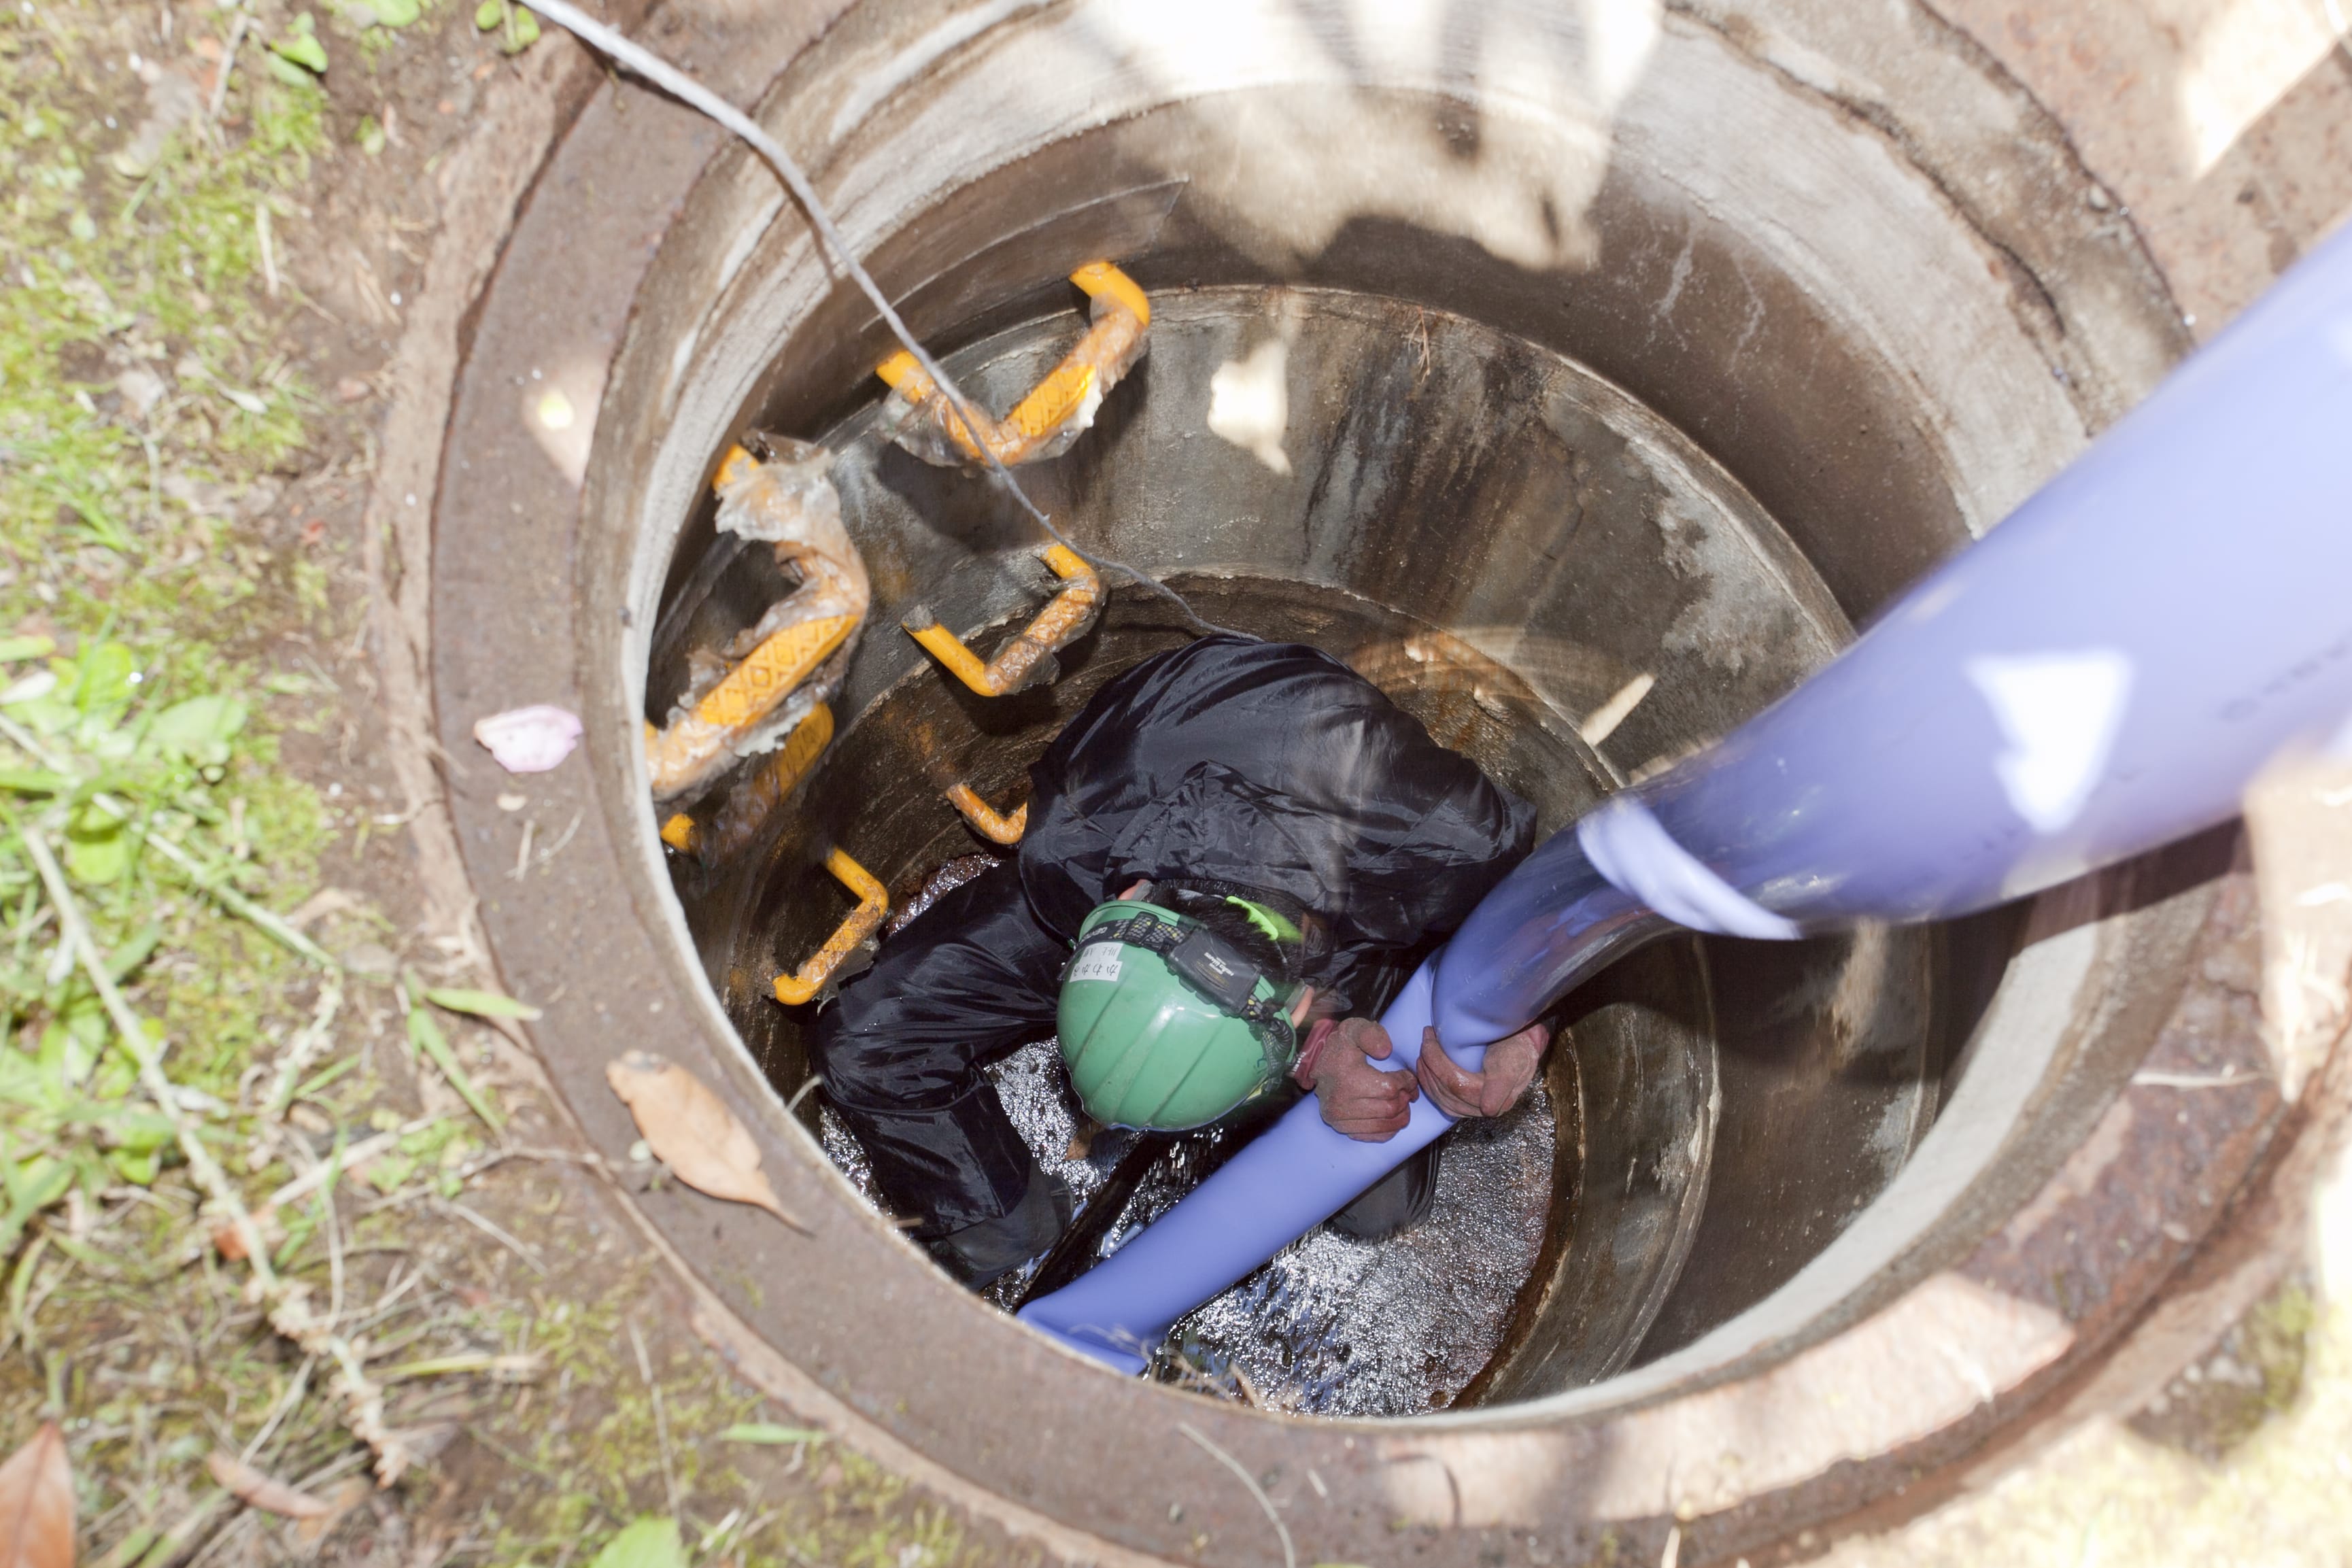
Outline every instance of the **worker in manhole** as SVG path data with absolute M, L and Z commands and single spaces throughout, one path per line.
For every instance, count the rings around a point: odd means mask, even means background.
M 1533 844 L 1534 812 L 1336 659 L 1307 647 L 1217 635 L 1140 662 L 1100 690 L 1033 766 L 1028 829 L 1014 858 L 951 890 L 907 926 L 816 1020 L 813 1044 L 833 1105 L 866 1149 L 880 1192 L 954 1276 L 977 1289 L 1047 1251 L 1072 1219 L 1069 1192 L 1041 1168 L 1002 1108 L 982 1068 L 1019 1046 L 1056 1032 L 1086 1111 L 1104 1124 L 1174 1131 L 1265 1113 L 1309 1090 L 1332 1128 L 1361 1141 L 1394 1137 L 1423 1092 L 1454 1117 L 1500 1115 L 1531 1086 L 1548 1035 L 1539 1025 L 1492 1047 L 1474 1073 L 1425 1040 L 1416 1073 L 1381 1068 L 1393 1047 L 1375 1018 L 1419 952 L 1459 923 Z M 1429 1207 L 1435 1145 L 1335 1216 L 1344 1234 L 1373 1240 L 1410 1226 Z

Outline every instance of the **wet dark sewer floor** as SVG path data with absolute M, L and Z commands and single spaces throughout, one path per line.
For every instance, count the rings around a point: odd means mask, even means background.
M 1431 1212 L 1407 1231 L 1378 1242 L 1359 1242 L 1319 1226 L 1249 1276 L 1179 1321 L 1150 1374 L 1199 1390 L 1288 1412 L 1339 1416 L 1402 1416 L 1447 1407 L 1493 1357 L 1544 1239 L 1552 1195 L 1556 1133 L 1554 1110 L 1541 1085 L 1506 1117 L 1458 1126 L 1444 1142 Z M 1072 1146 L 1080 1123 L 1055 1039 L 1022 1046 L 989 1069 L 1004 1108 L 1045 1171 L 1072 1188 L 1080 1225 L 1139 1135 L 1122 1129 L 1097 1130 L 1078 1155 Z M 1101 1231 L 1095 1256 L 1106 1258 L 1203 1180 L 1245 1134 L 1210 1131 L 1174 1139 Z M 826 1153 L 870 1202 L 879 1202 L 863 1151 L 829 1108 L 819 1112 Z M 942 865 L 893 919 L 894 931 L 949 889 L 996 863 L 975 854 Z M 1034 1263 L 995 1282 L 984 1294 L 1007 1310 L 1021 1299 L 1037 1266 Z

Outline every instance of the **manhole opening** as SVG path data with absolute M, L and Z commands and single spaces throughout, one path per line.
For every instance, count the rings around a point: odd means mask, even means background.
M 1851 634 L 1817 573 L 1748 493 L 1662 418 L 1563 355 L 1462 317 L 1358 290 L 1226 284 L 1157 293 L 1151 351 L 1069 457 L 1024 470 L 1024 480 L 1082 542 L 1112 555 L 1185 562 L 1170 578 L 1210 620 L 1338 655 L 1558 827 L 1629 774 L 1662 763 L 1792 685 Z M 1788 945 L 1687 940 L 1656 947 L 1568 1000 L 1542 1093 L 1503 1121 L 1450 1136 L 1432 1216 L 1400 1237 L 1360 1244 L 1320 1229 L 1178 1326 L 1163 1375 L 1281 1410 L 1379 1416 L 1528 1397 L 1591 1382 L 1687 1342 L 1787 1281 L 1885 1186 L 1934 1119 L 1950 1067 L 1999 977 L 2014 932 L 2006 917 Z M 897 647 L 896 610 L 919 598 L 958 629 L 1024 619 L 1041 598 L 1021 523 L 984 482 L 924 466 L 874 436 L 872 399 L 812 435 L 835 450 L 845 519 L 876 580 L 876 604 L 846 691 L 858 704 L 811 777 L 725 858 L 673 859 L 673 881 L 706 967 L 754 1058 L 853 1181 L 860 1153 L 808 1084 L 804 1012 L 770 1000 L 767 983 L 820 944 L 845 908 L 814 863 L 840 844 L 887 882 L 900 910 L 946 867 L 984 851 L 940 793 L 960 781 L 1007 811 L 1024 798 L 1026 765 L 1105 679 L 1185 635 L 1162 605 L 1124 592 L 1045 690 L 980 700 Z M 764 551 L 734 549 L 701 520 L 677 551 L 647 679 L 647 717 L 658 722 L 685 683 L 685 658 L 748 626 L 783 585 Z M 1122 1133 L 1071 1158 L 1071 1112 L 1049 1045 L 1034 1042 L 993 1067 L 997 1091 L 1042 1163 L 1088 1196 L 1130 1148 Z M 1066 300 L 1042 298 L 1030 316 L 967 338 L 949 365 L 991 407 L 1003 407 L 1047 369 L 1078 331 Z M 1280 468 L 1204 428 L 1214 377 L 1276 342 L 1294 406 Z M 1214 1164 L 1215 1140 L 1191 1139 L 1157 1160 L 1105 1234 L 1114 1245 Z M 1638 685 L 1644 694 L 1601 735 L 1588 715 Z M 709 804 L 747 788 L 757 761 L 707 793 Z

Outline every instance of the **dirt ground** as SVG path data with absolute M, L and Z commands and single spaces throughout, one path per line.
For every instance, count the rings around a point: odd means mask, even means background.
M 530 64 L 507 22 L 447 5 L 326 7 L 41 3 L 0 14 L 0 138 L 15 212 L 5 240 L 6 401 L 0 408 L 10 553 L 0 624 L 80 661 L 111 641 L 152 679 L 230 693 L 253 711 L 212 791 L 234 791 L 245 887 L 341 962 L 333 977 L 248 925 L 154 888 L 123 895 L 163 931 L 158 955 L 125 983 L 169 1027 L 178 1083 L 226 1105 L 216 1142 L 285 1278 L 305 1282 L 383 1398 L 380 1441 L 363 1444 L 335 1360 L 272 1328 L 214 1233 L 220 1211 L 169 1166 L 140 1182 L 110 1170 L 32 1217 L 10 1264 L 0 1439 L 11 1450 L 51 1416 L 62 1425 L 78 1496 L 81 1560 L 122 1568 L 293 1559 L 385 1564 L 589 1563 L 636 1518 L 677 1520 L 677 1547 L 635 1536 L 607 1562 L 938 1565 L 1030 1556 L 770 1407 L 686 1327 L 688 1310 L 612 1196 L 654 1167 L 609 1173 L 580 1155 L 526 1056 L 488 1020 L 421 1002 L 427 988 L 486 984 L 478 952 L 427 932 L 430 912 L 370 641 L 371 610 L 387 595 L 361 538 L 383 408 L 381 380 L 440 210 L 436 175 L 494 78 Z M 245 1506 L 207 1460 L 231 1455 L 327 1506 L 310 1520 Z M 486 1127 L 451 1077 L 415 1049 L 412 1012 L 425 1012 L 501 1127 Z M 299 1050 L 306 1079 L 282 1116 L 251 1115 L 263 1072 Z M 350 1173 L 265 1213 L 268 1194 L 350 1151 Z M 19 1003 L 12 1024 L 32 1043 L 72 1009 Z M 34 1163 L 13 1125 L 11 1200 Z M 406 1468 L 381 1488 L 388 1448 Z
M 307 1339 L 276 1330 L 213 1194 L 168 1162 L 142 1163 L 138 1127 L 84 1118 L 110 1162 L 41 1199 L 46 1142 L 9 1123 L 7 1310 L 0 1327 L 0 1445 L 59 1422 L 75 1477 L 82 1560 L 121 1568 L 298 1560 L 394 1565 L 872 1564 L 876 1568 L 1035 1561 L 1035 1550 L 794 1425 L 687 1329 L 687 1307 L 614 1195 L 657 1177 L 650 1163 L 608 1171 L 575 1144 L 516 1032 L 428 996 L 490 984 L 413 832 L 421 755 L 384 721 L 382 606 L 398 595 L 397 562 L 365 539 L 391 358 L 447 196 L 443 181 L 491 85 L 557 47 L 508 7 L 370 0 L 304 7 L 276 0 L 7 0 L 0 15 L 0 494 L 7 505 L 0 633 L 53 641 L 65 692 L 97 691 L 104 647 L 127 647 L 133 688 L 235 697 L 245 727 L 175 755 L 169 796 L 242 889 L 336 961 L 325 965 L 198 885 L 94 873 L 108 829 L 57 819 L 116 959 L 152 929 L 152 956 L 117 977 L 172 1040 L 185 1114 L 200 1114 L 277 1267 L 330 1327 Z M 2090 1424 L 2004 1479 L 1887 1536 L 1824 1545 L 1838 1564 L 2352 1563 L 2352 1200 L 2328 1190 L 2315 1246 L 2284 1283 L 2143 1409 Z M 2083 155 L 2139 218 L 2196 331 L 2210 334 L 2352 204 L 2352 67 L 2316 6 L 2160 0 L 2016 7 L 1964 0 L 1944 7 L 2082 133 Z M 11 1026 L 28 1054 L 107 1037 L 98 1002 L 71 993 L 70 967 L 12 990 Z M 326 1505 L 308 1520 L 250 1505 L 214 1457 L 236 1458 Z M 12 929 L 20 970 L 49 949 L 29 911 Z M 35 900 L 33 874 L 9 860 L 0 900 Z M 639 1518 L 678 1521 L 676 1546 L 623 1529 Z

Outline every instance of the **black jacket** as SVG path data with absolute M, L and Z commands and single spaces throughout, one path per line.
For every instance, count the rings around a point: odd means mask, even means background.
M 1138 879 L 1208 880 L 1265 894 L 1328 922 L 1328 948 L 1302 978 L 1344 991 L 1363 960 L 1453 930 L 1533 844 L 1534 809 L 1494 784 L 1465 757 L 1434 744 L 1421 725 L 1339 660 L 1308 647 L 1222 637 L 1203 639 L 1135 666 L 1103 689 L 1034 764 L 1028 830 L 1019 847 L 1020 877 L 1038 919 L 1062 941 L 1073 941 L 1087 912 Z
M 810 1043 L 832 1104 L 864 1145 L 883 1194 L 928 1238 L 997 1223 L 1022 1205 L 1037 1168 L 981 1069 L 1005 1052 L 1054 1033 L 1059 973 L 1086 914 L 1138 879 L 1224 882 L 1310 917 L 1327 938 L 1301 976 L 1368 1013 L 1379 1007 L 1409 948 L 1453 930 L 1532 845 L 1535 815 L 1337 660 L 1308 647 L 1217 636 L 1139 663 L 1101 689 L 1034 766 L 1028 827 L 1014 860 L 950 891 L 887 942 L 873 969 L 849 981 L 816 1018 Z

